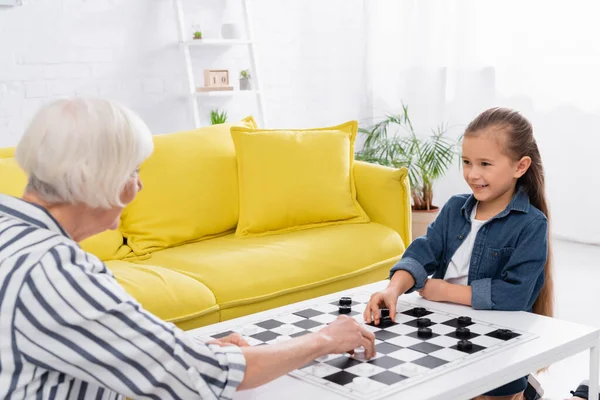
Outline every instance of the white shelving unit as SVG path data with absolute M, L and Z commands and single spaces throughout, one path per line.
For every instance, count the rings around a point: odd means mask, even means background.
M 253 43 L 248 40 L 221 39 L 203 39 L 201 40 L 191 40 L 181 43 L 182 47 L 189 46 L 197 47 L 214 46 L 224 46 L 245 45 L 249 45 Z
M 190 40 L 191 32 L 186 32 L 182 0 L 173 0 L 178 27 L 179 42 L 186 68 L 187 82 L 188 93 L 187 93 L 189 105 L 191 109 L 195 127 L 200 127 L 200 117 L 198 107 L 198 101 L 203 98 L 218 97 L 255 96 L 257 104 L 259 125 L 263 127 L 267 126 L 264 111 L 261 87 L 261 82 L 259 78 L 256 57 L 256 51 L 250 22 L 251 20 L 247 0 L 240 0 L 242 5 L 246 35 L 247 39 L 210 39 Z M 253 86 L 256 90 L 242 90 L 199 92 L 195 89 L 199 86 L 195 82 L 194 72 L 190 52 L 190 48 L 197 47 L 217 47 L 219 46 L 223 47 L 230 46 L 248 46 Z
M 196 92 L 193 94 L 197 97 L 226 97 L 241 96 L 256 95 L 260 95 L 259 91 L 253 90 L 248 90 L 238 91 L 232 90 L 234 91 L 223 91 L 201 92 Z

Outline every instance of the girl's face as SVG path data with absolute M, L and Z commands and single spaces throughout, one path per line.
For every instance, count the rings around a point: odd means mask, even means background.
M 481 202 L 492 201 L 504 196 L 512 197 L 517 181 L 527 170 L 531 162 L 530 157 L 524 157 L 520 160 L 516 161 L 510 158 L 504 150 L 504 142 L 507 138 L 506 134 L 495 127 L 490 127 L 475 133 L 464 136 L 462 148 L 463 174 L 465 180 L 472 190 L 476 199 Z

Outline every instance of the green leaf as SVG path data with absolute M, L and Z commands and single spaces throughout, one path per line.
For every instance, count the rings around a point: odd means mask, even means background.
M 211 118 L 211 124 L 213 125 L 226 123 L 227 121 L 227 114 L 226 110 L 221 111 L 220 113 L 218 109 L 216 110 L 211 110 L 210 116 Z
M 456 142 L 445 136 L 448 129 L 447 124 L 441 124 L 432 129 L 430 136 L 418 136 L 411 122 L 407 105 L 402 104 L 402 110 L 397 114 L 390 114 L 380 121 L 370 126 L 360 127 L 359 132 L 366 137 L 362 150 L 357 153 L 356 159 L 388 166 L 407 167 L 413 200 L 417 205 L 431 206 L 432 187 L 435 182 L 446 174 L 456 155 L 458 146 Z

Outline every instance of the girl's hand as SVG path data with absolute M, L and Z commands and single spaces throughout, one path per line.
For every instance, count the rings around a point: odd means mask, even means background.
M 382 291 L 374 293 L 371 297 L 369 303 L 368 303 L 363 315 L 365 322 L 370 323 L 373 321 L 375 325 L 379 325 L 381 316 L 380 307 L 385 307 L 389 309 L 389 315 L 395 323 L 396 311 L 396 305 L 399 295 L 398 291 L 389 287 Z
M 448 300 L 448 296 L 449 284 L 442 279 L 433 279 L 429 278 L 431 279 L 427 279 L 423 289 L 417 292 L 425 299 L 432 301 L 436 301 L 439 302 Z

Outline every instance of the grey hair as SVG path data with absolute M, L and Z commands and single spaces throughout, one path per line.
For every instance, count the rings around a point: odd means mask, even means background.
M 123 205 L 120 197 L 125 185 L 139 166 L 153 151 L 152 136 L 149 129 L 139 116 L 127 108 L 115 102 L 97 98 L 72 98 L 58 100 L 42 107 L 33 118 L 16 148 L 15 158 L 28 177 L 27 191 L 33 191 L 50 204 L 59 203 L 81 203 L 93 208 L 109 208 Z

